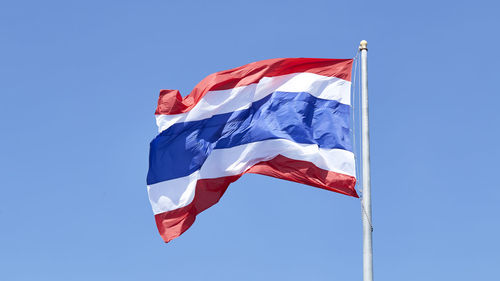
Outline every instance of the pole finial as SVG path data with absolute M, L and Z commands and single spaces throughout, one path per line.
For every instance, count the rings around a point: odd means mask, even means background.
M 360 43 L 359 50 L 368 50 L 367 47 L 367 42 L 366 40 L 362 40 Z

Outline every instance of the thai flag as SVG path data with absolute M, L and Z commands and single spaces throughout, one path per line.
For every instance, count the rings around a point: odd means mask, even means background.
M 161 90 L 155 117 L 160 133 L 151 143 L 147 180 L 149 197 L 155 216 L 156 224 L 165 243 L 179 236 L 193 224 L 196 215 L 218 202 L 230 184 L 246 173 L 260 174 L 297 182 L 356 197 L 355 184 L 355 164 L 352 141 L 350 94 L 352 59 L 283 58 L 256 62 L 233 69 L 214 73 L 202 80 L 189 95 L 183 99 L 178 90 Z

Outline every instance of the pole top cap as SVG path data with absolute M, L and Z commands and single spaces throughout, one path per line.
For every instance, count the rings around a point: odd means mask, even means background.
M 359 50 L 368 50 L 367 47 L 367 42 L 366 40 L 362 40 L 360 43 Z

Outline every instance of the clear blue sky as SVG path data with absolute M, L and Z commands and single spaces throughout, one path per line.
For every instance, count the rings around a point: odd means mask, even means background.
M 302 185 L 258 175 L 246 175 L 231 186 L 219 204 L 201 214 L 192 228 L 171 243 L 164 244 L 157 232 L 145 187 L 149 142 L 157 134 L 153 116 L 160 88 L 179 89 L 185 96 L 205 75 L 258 60 L 279 57 L 312 57 L 353 58 L 361 39 L 369 41 L 369 63 L 375 280 L 493 280 L 500 264 L 500 219 L 499 148 L 500 128 L 498 83 L 500 7 L 495 1 L 199 1 L 5 1 L 0 4 L 0 130 L 0 280 L 362 280 L 361 208 L 358 199 Z

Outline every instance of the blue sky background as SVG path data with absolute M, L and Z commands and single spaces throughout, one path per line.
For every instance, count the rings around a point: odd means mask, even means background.
M 500 219 L 499 148 L 500 128 L 498 83 L 500 7 L 496 1 L 198 1 L 5 1 L 0 4 L 0 191 L 0 280 L 362 280 L 361 210 L 357 199 L 303 185 L 257 175 L 246 175 L 231 186 L 219 204 L 201 214 L 192 228 L 172 243 L 164 244 L 157 232 L 145 187 L 149 144 L 156 134 L 154 112 L 160 88 L 179 89 L 184 96 L 206 75 L 258 60 L 279 57 L 318 57 L 347 58 L 355 56 L 360 39 L 368 40 L 374 234 L 375 280 L 493 280 L 500 264 Z

